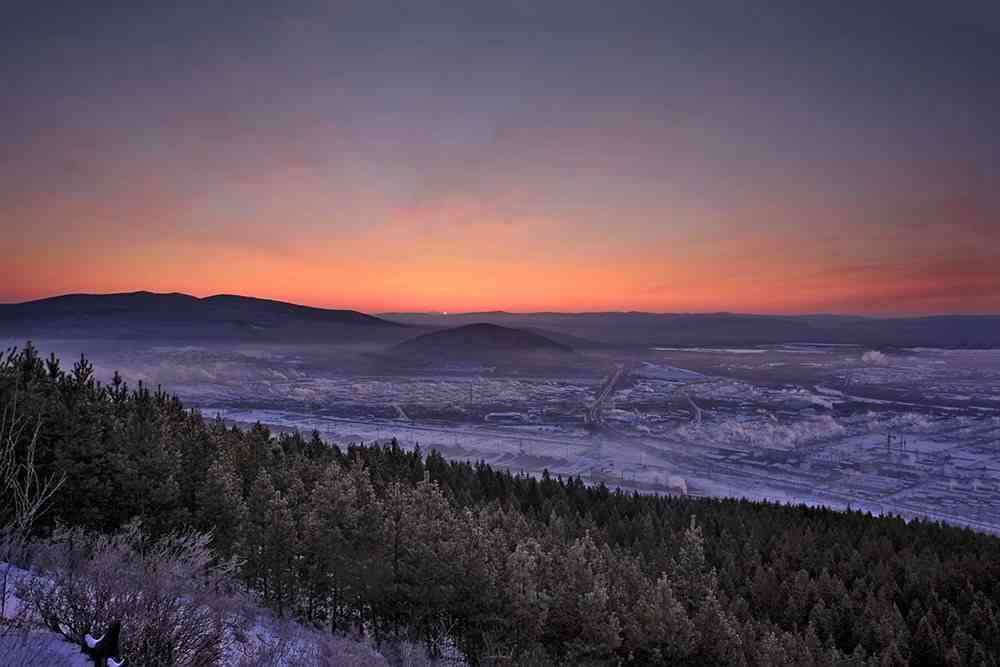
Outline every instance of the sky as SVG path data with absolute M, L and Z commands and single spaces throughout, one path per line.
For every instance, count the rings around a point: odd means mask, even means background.
M 857 2 L 629 1 L 553 0 L 195 2 L 13 2 L 5 3 L 0 28 L 0 249 L 0 301 L 13 302 L 70 292 L 177 291 L 200 295 L 234 293 L 371 312 L 504 310 L 912 314 L 1000 312 L 1000 3 L 974 0 Z

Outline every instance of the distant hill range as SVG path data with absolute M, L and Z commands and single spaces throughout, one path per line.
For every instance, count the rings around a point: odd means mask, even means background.
M 535 332 L 521 329 L 511 328 L 489 323 L 474 323 L 452 328 L 423 334 L 399 344 L 392 351 L 398 355 L 439 360 L 486 359 L 526 355 L 571 353 L 571 347 Z
M 638 312 L 542 313 L 511 313 L 496 311 L 445 315 L 434 313 L 390 313 L 379 315 L 394 321 L 428 327 L 456 327 L 472 322 L 486 322 L 504 326 L 540 331 L 563 342 L 570 340 L 561 337 L 574 337 L 581 343 L 572 345 L 578 349 L 592 345 L 631 346 L 708 346 L 763 345 L 789 343 L 844 344 L 879 347 L 1000 348 L 1000 316 L 943 316 L 908 318 L 878 318 L 832 315 L 779 316 L 722 313 L 714 314 L 661 314 Z
M 171 340 L 256 340 L 327 343 L 384 338 L 395 341 L 415 334 L 410 327 L 352 310 L 332 310 L 236 295 L 219 295 L 201 298 L 179 293 L 132 292 L 115 294 L 72 294 L 16 304 L 0 304 L 0 333 L 15 336 L 31 336 L 39 338 L 93 338 Z
M 720 346 L 801 343 L 849 344 L 874 347 L 1000 348 L 1000 316 L 945 316 L 910 318 L 877 318 L 831 315 L 784 316 L 727 314 L 662 314 L 634 312 L 556 313 L 509 313 L 501 311 L 444 315 L 432 313 L 391 313 L 374 316 L 351 310 L 326 309 L 236 295 L 219 295 L 202 298 L 176 293 L 137 292 L 114 294 L 72 294 L 16 304 L 0 304 L 0 335 L 23 339 L 111 339 L 157 341 L 258 341 L 300 343 L 372 343 L 391 346 L 426 332 L 441 333 L 420 346 L 457 344 L 465 338 L 470 346 L 501 351 L 508 343 L 512 349 L 556 349 L 635 346 Z M 464 327 L 475 324 L 495 326 L 470 329 Z

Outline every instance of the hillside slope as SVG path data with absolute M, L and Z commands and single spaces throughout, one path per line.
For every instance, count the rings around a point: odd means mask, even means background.
M 383 336 L 400 338 L 408 334 L 406 326 L 352 310 L 316 308 L 278 301 L 234 295 L 217 295 L 203 298 L 177 293 L 132 292 L 116 294 L 71 294 L 17 304 L 0 304 L 0 332 L 10 335 L 62 338 L 134 338 L 202 340 L 279 340 L 289 342 L 341 342 L 345 340 L 378 338 Z

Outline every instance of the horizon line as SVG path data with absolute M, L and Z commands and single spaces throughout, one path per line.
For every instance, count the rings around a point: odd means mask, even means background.
M 487 309 L 459 311 L 441 310 L 369 310 L 345 306 L 323 306 L 232 292 L 222 292 L 199 296 L 189 293 L 177 291 L 160 292 L 151 290 L 133 290 L 109 292 L 68 292 L 17 301 L 9 301 L 0 296 L 0 306 L 16 306 L 69 297 L 102 297 L 148 295 L 153 296 L 181 296 L 201 301 L 222 297 L 231 297 L 270 302 L 328 311 L 347 310 L 378 317 L 388 317 L 394 315 L 419 315 L 446 318 L 481 315 L 623 315 L 688 316 L 788 317 L 793 318 L 824 317 L 835 317 L 865 319 L 928 319 L 948 317 L 960 317 L 981 318 L 1000 317 L 1000 312 L 956 312 L 881 314 L 862 314 L 855 312 L 784 312 L 711 310 L 701 311 L 657 311 L 628 309 L 624 310 L 525 310 Z

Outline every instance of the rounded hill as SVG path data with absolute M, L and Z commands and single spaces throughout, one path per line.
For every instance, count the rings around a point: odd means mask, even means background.
M 395 351 L 402 354 L 425 357 L 432 356 L 450 358 L 472 358 L 502 355 L 515 355 L 527 353 L 562 353 L 571 352 L 572 348 L 535 332 L 485 323 L 476 323 L 424 334 L 403 342 L 395 347 Z

